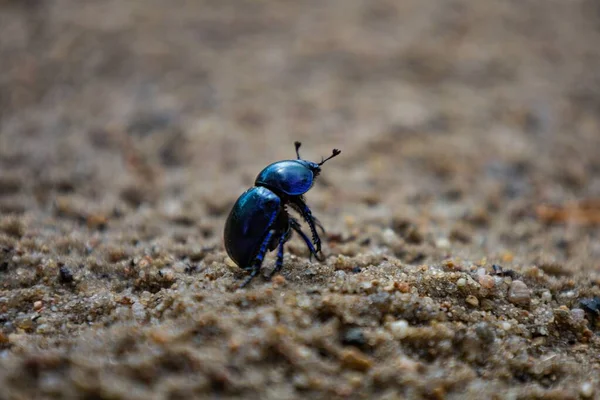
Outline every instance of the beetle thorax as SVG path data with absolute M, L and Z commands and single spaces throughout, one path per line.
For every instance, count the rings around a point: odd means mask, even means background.
M 312 186 L 314 182 L 314 178 L 319 174 L 320 168 L 318 164 L 303 160 L 284 160 L 268 165 L 257 177 L 254 185 L 266 187 L 282 195 L 289 196 L 298 196 L 307 192 Z

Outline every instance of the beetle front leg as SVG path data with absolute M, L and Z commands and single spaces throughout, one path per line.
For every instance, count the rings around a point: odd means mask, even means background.
M 251 271 L 250 274 L 240 286 L 242 288 L 249 284 L 252 279 L 257 276 L 260 271 L 263 260 L 274 232 L 274 230 L 270 230 L 265 237 L 257 254 L 252 262 L 250 268 L 244 268 Z
M 320 229 L 322 234 L 326 234 L 326 230 L 325 229 L 321 223 L 317 218 L 313 216 L 313 219 L 316 226 L 317 227 Z
M 313 244 L 310 240 L 302 230 L 300 225 L 295 219 L 291 219 L 290 224 L 291 228 L 297 233 L 298 233 L 305 243 L 308 248 L 310 253 L 309 260 L 313 260 L 312 259 L 313 254 L 318 261 L 324 261 L 325 258 L 319 255 L 315 249 Z
M 321 252 L 321 240 L 317 232 L 315 224 L 315 220 L 310 209 L 306 204 L 301 198 L 297 198 L 293 200 L 294 208 L 298 211 L 309 226 L 312 235 L 312 239 L 317 253 Z

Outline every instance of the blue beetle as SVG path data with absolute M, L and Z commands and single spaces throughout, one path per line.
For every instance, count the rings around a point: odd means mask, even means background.
M 281 269 L 283 264 L 284 245 L 291 237 L 293 231 L 299 234 L 308 248 L 312 258 L 313 254 L 320 262 L 321 242 L 316 227 L 323 228 L 304 201 L 303 195 L 311 188 L 323 165 L 326 161 L 340 154 L 340 150 L 334 149 L 331 156 L 317 163 L 301 159 L 299 152 L 301 142 L 295 142 L 297 159 L 280 161 L 270 164 L 259 173 L 255 181 L 255 186 L 246 191 L 239 197 L 228 216 L 224 231 L 225 248 L 230 258 L 241 268 L 251 273 L 240 287 L 246 286 L 259 272 L 266 252 L 278 248 L 276 264 L 271 277 Z M 301 229 L 299 222 L 288 214 L 286 207 L 288 205 L 299 213 L 309 226 L 312 236 L 312 242 Z

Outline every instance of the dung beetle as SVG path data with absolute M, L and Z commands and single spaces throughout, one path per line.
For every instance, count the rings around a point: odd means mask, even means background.
M 291 237 L 293 230 L 301 237 L 310 251 L 311 259 L 313 255 L 321 262 L 321 242 L 316 227 L 323 228 L 304 201 L 303 195 L 311 188 L 323 165 L 326 161 L 340 154 L 340 150 L 334 149 L 331 156 L 317 163 L 301 159 L 299 152 L 301 142 L 295 142 L 295 147 L 297 159 L 280 161 L 270 164 L 259 173 L 255 181 L 255 186 L 249 189 L 240 196 L 229 213 L 224 230 L 224 241 L 226 250 L 230 258 L 241 268 L 251 273 L 239 287 L 245 287 L 259 272 L 266 252 L 278 248 L 276 264 L 271 277 L 281 269 L 283 264 L 284 245 Z M 288 213 L 288 205 L 297 212 L 309 226 L 312 236 L 312 242 L 302 230 L 299 222 Z

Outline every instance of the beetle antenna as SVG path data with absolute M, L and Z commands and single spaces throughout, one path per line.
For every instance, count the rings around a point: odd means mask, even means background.
M 325 159 L 321 159 L 323 160 L 318 164 L 319 166 L 324 164 L 327 161 L 335 157 L 341 153 L 341 150 L 337 149 L 333 149 L 332 154 L 332 155 Z
M 301 147 L 301 142 L 297 141 L 295 141 L 294 144 L 295 146 L 295 150 L 297 155 L 297 159 L 301 159 L 299 152 L 299 148 Z

